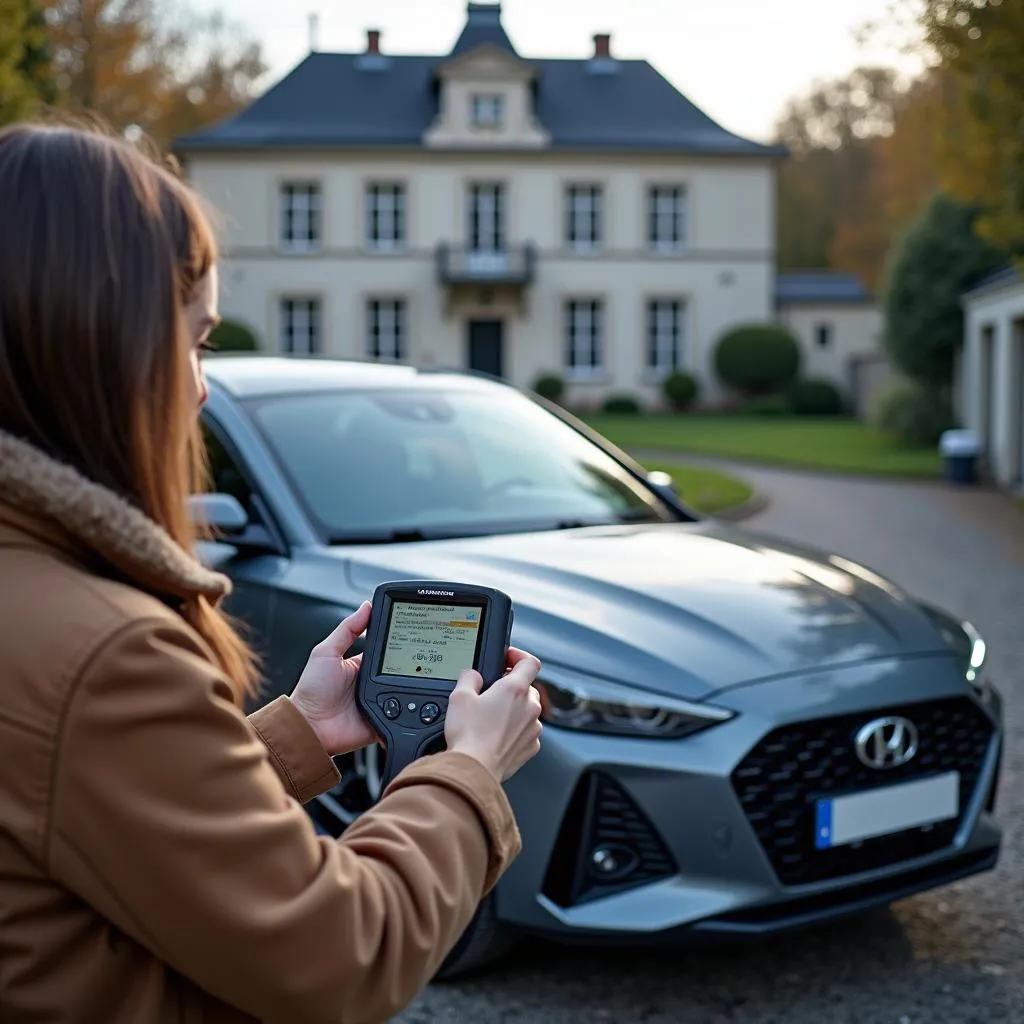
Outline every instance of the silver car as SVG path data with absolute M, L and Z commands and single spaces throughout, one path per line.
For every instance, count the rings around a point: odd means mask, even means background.
M 541 753 L 506 785 L 522 830 L 523 848 L 440 972 L 448 978 L 495 960 L 516 936 L 532 932 L 568 942 L 662 942 L 702 936 L 762 936 L 851 914 L 994 868 L 1002 839 L 994 815 L 1003 735 L 1001 698 L 986 670 L 985 643 L 973 628 L 910 596 L 876 573 L 835 554 L 807 550 L 695 514 L 670 488 L 561 410 L 496 381 L 466 374 L 339 361 L 245 356 L 210 360 L 211 396 L 203 414 L 216 492 L 196 499 L 221 532 L 218 542 L 202 544 L 203 556 L 236 581 L 229 610 L 244 619 L 266 661 L 266 700 L 291 689 L 314 645 L 383 581 L 407 578 L 452 580 L 499 587 L 516 602 L 514 643 L 539 655 L 550 705 Z M 377 749 L 340 759 L 341 785 L 307 807 L 319 829 L 337 835 L 380 795 Z

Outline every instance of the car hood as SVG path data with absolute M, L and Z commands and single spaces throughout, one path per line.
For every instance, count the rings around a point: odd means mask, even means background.
M 849 561 L 708 520 L 694 523 L 612 527 L 330 550 L 330 557 L 346 560 L 348 581 L 357 595 L 365 598 L 381 582 L 402 579 L 444 580 L 496 587 L 511 595 L 515 606 L 514 644 L 535 653 L 547 663 L 694 700 L 706 699 L 727 688 L 774 676 L 877 658 L 949 651 L 937 629 L 914 601 L 889 582 Z

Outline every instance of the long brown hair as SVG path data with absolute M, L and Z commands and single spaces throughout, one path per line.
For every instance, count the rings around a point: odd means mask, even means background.
M 132 503 L 189 551 L 197 532 L 188 511 L 187 498 L 206 478 L 205 458 L 193 402 L 184 308 L 217 259 L 216 238 L 198 198 L 180 178 L 150 153 L 96 127 L 60 124 L 19 125 L 0 131 L 0 195 L 7 206 L 0 219 L 0 425 Z M 204 595 L 187 599 L 182 614 L 207 643 L 241 699 L 256 685 L 255 658 L 228 618 Z

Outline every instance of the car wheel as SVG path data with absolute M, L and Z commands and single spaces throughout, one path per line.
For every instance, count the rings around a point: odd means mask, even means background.
M 339 783 L 329 791 L 315 798 L 308 806 L 308 812 L 320 830 L 336 838 L 361 815 L 379 800 L 382 788 L 383 751 L 378 744 L 337 759 L 337 764 L 341 777 Z
M 517 939 L 516 933 L 498 920 L 495 905 L 494 892 L 485 897 L 468 926 L 435 975 L 434 981 L 442 983 L 456 981 L 489 967 L 515 946 Z
M 376 745 L 337 760 L 341 779 L 333 789 L 312 800 L 307 811 L 320 832 L 337 838 L 363 813 L 379 800 L 382 788 L 383 752 L 381 747 Z M 444 982 L 453 981 L 487 967 L 499 958 L 515 944 L 516 934 L 497 920 L 493 891 L 482 902 L 465 930 L 435 975 L 435 981 Z

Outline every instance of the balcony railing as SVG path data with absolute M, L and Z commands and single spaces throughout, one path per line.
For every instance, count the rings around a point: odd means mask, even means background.
M 442 242 L 438 247 L 436 256 L 439 281 L 446 285 L 530 285 L 535 277 L 536 253 L 532 245 L 516 246 L 497 251 L 479 251 L 469 248 L 452 246 Z

